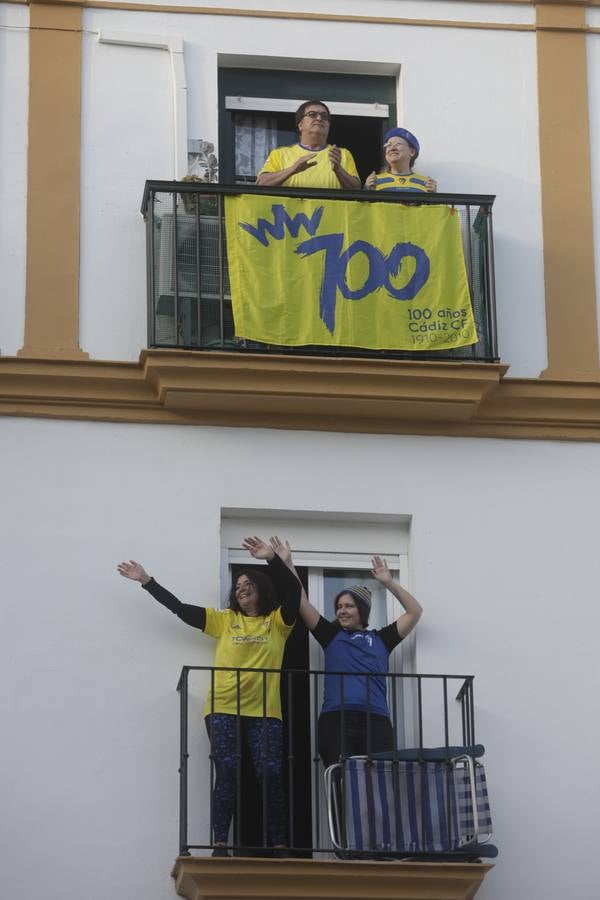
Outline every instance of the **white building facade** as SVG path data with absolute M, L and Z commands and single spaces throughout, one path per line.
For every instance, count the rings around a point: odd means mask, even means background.
M 474 674 L 477 740 L 483 744 L 499 857 L 476 895 L 484 900 L 590 900 L 598 893 L 595 860 L 598 712 L 595 498 L 600 490 L 600 374 L 597 302 L 600 261 L 600 3 L 458 2 L 451 0 L 322 0 L 241 0 L 182 4 L 99 2 L 0 3 L 0 130 L 2 203 L 0 211 L 0 430 L 2 451 L 3 647 L 2 659 L 3 897 L 19 900 L 43 894 L 48 900 L 167 899 L 175 894 L 169 874 L 178 850 L 178 678 L 182 665 L 210 666 L 215 648 L 115 572 L 120 559 L 136 559 L 187 603 L 222 604 L 244 532 L 288 537 L 318 594 L 326 569 L 364 569 L 373 553 L 386 554 L 425 610 L 404 663 L 422 673 Z M 145 180 L 179 181 L 187 172 L 189 141 L 212 143 L 223 181 L 236 161 L 224 140 L 232 114 L 225 96 L 238 71 L 272 81 L 271 101 L 285 97 L 286 72 L 299 88 L 335 81 L 333 102 L 366 103 L 361 79 L 378 78 L 393 120 L 419 135 L 420 165 L 447 193 L 493 195 L 498 362 L 407 360 L 147 348 L 146 228 L 139 212 Z M 192 708 L 190 833 L 206 840 L 207 792 L 200 675 Z

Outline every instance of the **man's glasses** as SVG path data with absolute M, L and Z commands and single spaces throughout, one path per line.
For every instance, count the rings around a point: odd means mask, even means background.
M 330 117 L 327 112 L 315 111 L 310 111 L 306 113 L 305 112 L 304 116 L 312 119 L 312 120 L 321 119 L 325 121 L 329 121 Z

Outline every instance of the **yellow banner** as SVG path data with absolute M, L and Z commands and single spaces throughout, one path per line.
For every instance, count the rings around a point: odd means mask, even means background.
M 226 198 L 227 251 L 236 336 L 267 343 L 288 346 L 321 345 L 393 350 L 446 350 L 478 342 L 463 257 L 459 215 L 448 206 L 407 206 L 395 203 L 279 198 L 266 195 L 242 195 Z

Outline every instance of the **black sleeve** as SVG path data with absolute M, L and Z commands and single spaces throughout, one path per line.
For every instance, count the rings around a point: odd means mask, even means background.
M 268 560 L 269 573 L 274 583 L 276 595 L 281 601 L 281 612 L 283 620 L 286 625 L 293 625 L 298 617 L 302 587 L 297 577 L 285 564 L 276 553 L 272 560 Z
M 377 634 L 381 639 L 390 653 L 393 651 L 396 646 L 400 643 L 402 639 L 399 634 L 395 622 L 381 629 L 376 630 Z
M 160 603 L 176 615 L 184 622 L 190 626 L 204 630 L 206 623 L 206 613 L 205 608 L 182 603 L 174 595 L 152 578 L 151 577 L 150 581 L 142 585 L 143 589 L 147 591 Z
M 321 615 L 315 627 L 312 631 L 312 635 L 323 648 L 327 647 L 327 646 L 341 629 L 341 627 L 338 622 L 331 622 L 322 616 Z

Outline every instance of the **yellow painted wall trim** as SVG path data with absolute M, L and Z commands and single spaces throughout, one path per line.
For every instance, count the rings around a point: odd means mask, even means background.
M 78 341 L 79 297 L 80 159 L 81 131 L 81 45 L 82 7 L 60 0 L 51 4 L 31 3 L 29 46 L 29 104 L 25 342 L 18 355 L 53 358 L 85 358 Z
M 0 415 L 153 424 L 181 424 L 365 433 L 412 434 L 589 441 L 600 442 L 600 383 L 592 381 L 504 378 L 507 367 L 495 364 L 455 363 L 307 357 L 211 352 L 143 350 L 138 363 L 64 360 L 39 360 L 0 356 Z
M 268 19 L 298 21 L 312 21 L 391 26 L 408 26 L 519 31 L 535 31 L 535 26 L 531 24 L 425 19 L 387 16 L 358 15 L 312 12 L 206 7 L 156 5 L 121 2 L 123 0 L 84 0 L 83 5 L 87 8 L 109 9 L 116 8 L 129 11 L 141 10 L 149 12 L 176 13 L 207 16 Z
M 66 7 L 73 6 L 83 7 L 86 3 L 81 0 L 29 0 L 29 5 L 41 5 L 62 6 Z
M 584 23 L 584 7 L 564 4 L 537 6 L 538 25 L 562 30 L 539 30 L 537 36 L 538 98 L 543 239 L 548 366 L 542 377 L 557 378 L 600 379 L 600 364 L 598 348 L 592 206 L 586 43 L 584 34 L 564 31 Z M 566 167 L 577 172 L 577 180 L 568 182 L 563 176 Z
M 554 5 L 561 4 L 575 5 L 589 7 L 595 7 L 600 6 L 600 0 L 463 0 L 464 3 L 471 3 L 479 5 L 483 4 L 487 4 L 491 6 L 501 6 L 505 5 L 514 6 Z M 24 5 L 28 5 L 32 2 L 51 3 L 65 3 L 84 6 L 90 5 L 89 0 L 2 0 L 2 2 Z M 213 8 L 207 7 L 200 7 L 204 14 L 209 14 L 213 12 Z M 227 7 L 217 8 L 217 10 L 227 10 Z M 453 3 L 457 0 L 447 0 L 448 3 Z
M 28 30 L 31 32 L 39 31 L 50 32 L 66 32 L 77 33 L 81 34 L 86 30 L 81 27 L 56 27 L 34 26 L 29 26 Z
M 224 17 L 318 21 L 391 26 L 404 26 L 458 29 L 526 32 L 549 31 L 571 31 L 595 34 L 600 33 L 600 28 L 586 25 L 585 22 L 575 25 L 545 25 L 537 23 L 511 23 L 459 20 L 429 19 L 324 13 L 318 13 L 253 9 L 246 9 L 215 7 L 202 7 L 187 5 L 177 5 L 124 2 L 124 0 L 35 0 L 39 4 L 64 4 L 90 9 L 111 9 L 117 11 L 129 11 Z M 536 0 L 484 0 L 493 4 L 507 4 L 536 5 Z M 549 5 L 564 4 L 566 0 L 537 0 L 537 5 Z M 30 6 L 31 0 L 1 0 L 3 2 Z M 585 0 L 579 5 L 592 7 L 600 5 L 600 0 Z M 467 0 L 467 2 L 477 2 L 477 0 Z

